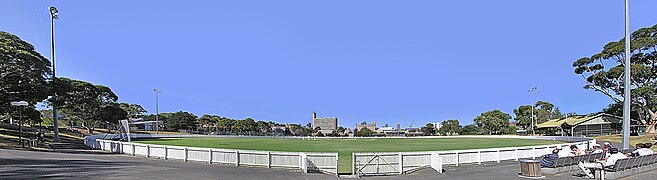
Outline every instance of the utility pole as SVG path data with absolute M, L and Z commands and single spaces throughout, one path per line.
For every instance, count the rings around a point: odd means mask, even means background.
M 155 93 L 156 110 L 156 123 L 155 123 L 156 134 L 159 134 L 159 109 L 158 94 L 162 92 L 161 91 L 157 89 L 153 89 Z
M 624 91 L 623 114 L 622 139 L 622 149 L 629 149 L 630 140 L 629 142 L 630 134 L 630 109 L 631 101 L 630 97 L 631 89 L 631 69 L 631 64 L 630 57 L 631 59 L 630 42 L 630 29 L 629 6 L 629 0 L 625 0 L 625 60 L 624 65 L 625 63 L 624 72 Z
M 50 6 L 49 9 L 51 16 L 51 51 L 52 69 L 52 73 L 53 89 L 54 89 L 56 77 L 55 54 L 55 47 L 54 26 L 54 21 L 55 19 L 59 19 L 58 14 L 58 10 L 55 6 Z M 52 105 L 53 113 L 53 123 L 54 137 L 54 141 L 57 142 L 59 141 L 58 120 L 57 111 L 55 103 L 53 101 Z M 55 91 L 52 98 L 55 101 L 57 101 L 57 95 Z
M 530 96 L 532 97 L 531 107 L 532 105 L 531 112 L 531 124 L 532 136 L 535 136 L 535 127 L 534 129 L 535 120 L 534 111 L 535 107 L 534 96 Z M 533 91 L 537 90 L 537 87 L 534 87 L 530 89 L 529 88 L 528 93 L 534 92 Z

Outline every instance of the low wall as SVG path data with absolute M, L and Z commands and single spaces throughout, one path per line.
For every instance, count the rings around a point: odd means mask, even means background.
M 101 139 L 109 136 L 101 135 L 87 136 L 84 143 L 88 147 L 116 153 L 145 156 L 149 158 L 176 159 L 186 161 L 195 161 L 213 163 L 229 164 L 237 166 L 253 166 L 270 168 L 274 167 L 300 169 L 306 172 L 318 172 L 332 174 L 337 174 L 338 170 L 338 153 L 296 152 L 285 152 L 265 151 L 243 150 L 207 148 L 186 147 L 176 146 L 154 145 L 137 143 L 106 140 Z M 133 138 L 161 138 L 158 136 L 138 136 L 130 136 Z

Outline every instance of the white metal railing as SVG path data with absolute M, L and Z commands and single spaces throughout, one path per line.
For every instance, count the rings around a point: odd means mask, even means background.
M 149 158 L 176 159 L 187 161 L 195 161 L 211 163 L 231 164 L 238 166 L 254 166 L 271 168 L 273 167 L 301 169 L 305 172 L 319 172 L 337 175 L 338 169 L 338 153 L 296 152 L 284 152 L 264 151 L 242 150 L 207 148 L 201 148 L 174 146 L 156 145 L 96 139 L 103 137 L 96 135 L 85 138 L 85 145 L 88 147 L 116 153 L 145 156 Z
M 566 141 L 567 143 L 548 145 L 502 148 L 497 148 L 462 150 L 444 151 L 416 152 L 392 152 L 370 153 L 352 153 L 352 173 L 355 175 L 375 175 L 400 174 L 410 172 L 425 167 L 441 167 L 435 169 L 440 173 L 443 165 L 455 165 L 473 163 L 480 164 L 486 162 L 494 162 L 498 163 L 502 161 L 525 159 L 534 159 L 551 152 L 553 148 L 560 147 L 564 148 L 561 153 L 566 154 L 570 153 L 570 146 L 575 145 L 580 149 L 588 149 L 591 145 L 596 143 L 596 139 L 577 137 L 533 137 L 527 139 L 536 139 Z

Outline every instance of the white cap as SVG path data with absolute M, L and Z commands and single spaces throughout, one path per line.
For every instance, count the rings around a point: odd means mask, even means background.
M 593 144 L 592 147 L 600 147 L 600 144 Z
M 607 145 L 611 146 L 611 143 L 609 142 L 604 142 L 603 145 L 607 146 Z

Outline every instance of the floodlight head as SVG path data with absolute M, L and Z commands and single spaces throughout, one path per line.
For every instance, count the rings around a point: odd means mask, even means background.
M 59 19 L 58 14 L 58 9 L 56 7 L 52 6 L 51 7 L 50 5 L 49 10 L 51 14 L 52 19 Z

